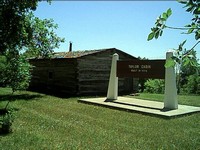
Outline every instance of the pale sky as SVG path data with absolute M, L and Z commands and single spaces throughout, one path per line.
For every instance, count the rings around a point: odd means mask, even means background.
M 48 19 L 52 18 L 59 27 L 56 31 L 59 37 L 65 37 L 65 43 L 61 44 L 60 48 L 55 50 L 56 52 L 63 51 L 68 51 L 69 41 L 73 42 L 73 51 L 82 50 L 88 50 L 108 48 L 116 48 L 121 50 L 136 57 L 145 57 L 151 59 L 156 59 L 165 58 L 165 53 L 172 48 L 177 48 L 181 42 L 187 39 L 186 48 L 190 48 L 194 45 L 196 41 L 193 35 L 180 34 L 184 31 L 170 30 L 168 29 L 164 30 L 163 36 L 157 40 L 147 41 L 147 37 L 155 23 L 157 17 L 169 8 L 171 8 L 173 13 L 167 21 L 167 25 L 177 27 L 182 27 L 190 23 L 192 14 L 186 12 L 182 4 L 175 1 L 52 1 L 50 6 L 47 2 L 40 2 L 38 7 L 34 14 L 42 19 L 46 18 Z M 199 49 L 200 45 L 196 48 L 197 52 L 197 57 L 200 58 Z

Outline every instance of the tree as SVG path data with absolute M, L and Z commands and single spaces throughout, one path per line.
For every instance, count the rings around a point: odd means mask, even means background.
M 187 77 L 187 83 L 183 85 L 182 90 L 181 88 L 182 92 L 190 94 L 200 94 L 200 76 L 196 75 L 198 74 L 194 74 Z
M 26 16 L 32 11 L 36 10 L 37 5 L 40 0 L 0 0 L 0 23 L 1 21 L 0 30 L 0 53 L 4 52 L 12 47 L 14 47 L 28 44 L 32 39 L 32 35 L 31 37 L 33 31 L 30 23 Z M 46 1 L 50 3 L 50 0 Z
M 1 0 L 0 5 L 0 20 L 1 24 L 0 29 L 0 52 L 2 53 L 4 52 L 11 47 L 14 47 L 20 44 L 24 44 L 28 43 L 31 38 L 29 35 L 31 34 L 31 30 L 30 26 L 31 25 L 26 23 L 26 14 L 31 10 L 35 10 L 38 2 L 38 0 L 34 0 L 30 1 L 26 0 L 21 1 L 19 0 L 13 1 L 9 0 Z
M 59 28 L 58 27 L 58 25 L 53 22 L 53 19 L 46 19 L 42 20 L 37 17 L 34 17 L 33 13 L 29 13 L 26 17 L 29 22 L 31 26 L 30 26 L 33 31 L 32 30 L 31 38 L 30 42 L 25 46 L 24 47 L 24 51 L 25 49 L 24 55 L 29 58 L 32 57 L 39 57 L 46 58 L 51 57 L 53 50 L 54 49 L 59 47 L 60 43 L 60 42 L 64 42 L 64 38 L 62 38 L 58 37 L 55 33 L 55 29 Z
M 0 55 L 0 79 L 0 86 L 5 86 L 5 83 L 2 81 L 4 80 L 1 80 L 2 79 L 3 79 L 3 75 L 6 70 L 6 64 L 7 60 L 5 56 Z
M 0 81 L 12 87 L 13 92 L 19 89 L 25 89 L 28 85 L 30 78 L 30 70 L 31 66 L 28 63 L 26 57 L 34 56 L 35 57 L 50 57 L 52 52 L 54 48 L 59 47 L 59 43 L 65 40 L 56 35 L 54 30 L 57 28 L 57 25 L 53 23 L 53 20 L 46 19 L 42 20 L 38 18 L 33 15 L 32 11 L 36 10 L 37 5 L 40 0 L 14 0 L 16 1 L 10 0 L 1 0 L 0 7 L 0 20 L 1 24 L 0 29 L 0 61 L 4 63 L 5 68 L 1 70 L 1 77 Z M 46 1 L 49 2 L 49 0 Z
M 0 82 L 1 83 L 5 83 L 3 84 L 7 85 L 12 88 L 13 93 L 14 92 L 17 90 L 23 90 L 27 88 L 28 87 L 31 76 L 30 73 L 31 66 L 28 62 L 26 58 L 22 55 L 20 55 L 13 57 L 10 52 L 6 56 L 7 58 L 5 63 L 6 65 L 4 70 L 1 75 Z
M 199 70 L 199 68 L 197 68 L 194 66 L 190 64 L 186 65 L 188 66 L 182 65 L 180 66 L 180 70 L 179 74 L 181 79 L 180 81 L 180 85 L 183 86 L 185 83 L 186 85 L 187 79 L 187 77 L 194 74 L 199 74 L 197 73 Z M 196 53 L 195 52 L 191 55 L 195 56 L 192 58 L 195 60 L 192 60 L 196 63 L 198 63 L 198 61 L 196 57 Z
M 181 43 L 176 50 L 176 53 L 174 57 L 172 57 L 172 59 L 166 63 L 166 67 L 175 65 L 176 64 L 182 65 L 185 66 L 189 64 L 193 66 L 198 67 L 199 64 L 197 62 L 194 58 L 195 58 L 194 53 L 195 55 L 195 51 L 194 49 L 200 42 L 200 16 L 199 18 L 200 10 L 200 2 L 196 0 L 179 0 L 177 1 L 185 5 L 186 11 L 192 13 L 193 17 L 191 20 L 191 23 L 188 24 L 181 28 L 167 26 L 166 23 L 167 19 L 171 16 L 172 12 L 173 11 L 169 8 L 168 10 L 158 17 L 155 23 L 155 27 L 151 28 L 151 32 L 148 36 L 148 41 L 153 39 L 153 38 L 157 39 L 161 36 L 162 36 L 164 28 L 165 29 L 174 29 L 183 30 L 187 31 L 186 34 L 194 34 L 196 41 L 196 42 L 192 48 L 188 49 L 183 48 L 183 47 L 186 42 L 186 40 Z

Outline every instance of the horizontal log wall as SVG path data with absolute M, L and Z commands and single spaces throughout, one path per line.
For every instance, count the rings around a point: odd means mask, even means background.
M 94 55 L 90 55 L 83 57 L 79 58 L 77 62 L 78 62 L 78 68 L 77 66 L 78 74 L 78 94 L 83 95 L 106 95 L 108 86 L 109 79 L 111 66 L 112 56 L 115 52 L 116 51 L 109 50 L 111 51 L 100 52 L 102 53 L 97 53 Z M 118 88 L 119 93 L 128 93 L 132 92 L 133 88 L 133 79 L 131 78 L 119 78 Z M 129 60 L 134 58 L 131 57 L 127 57 L 127 55 L 122 54 L 118 52 L 119 56 L 120 59 L 125 60 Z
M 42 59 L 44 60 L 31 60 L 30 63 L 34 66 L 35 66 L 32 71 L 32 77 L 30 85 L 30 88 L 37 90 L 46 90 L 51 91 L 57 93 L 62 93 L 71 94 L 75 95 L 77 92 L 77 71 L 76 69 L 77 63 L 76 59 L 50 59 L 52 60 L 46 59 Z
M 110 68 L 111 58 L 107 59 L 99 57 L 92 56 L 88 56 L 86 57 L 85 57 L 78 59 L 78 90 L 80 95 L 99 95 L 106 93 L 108 84 Z

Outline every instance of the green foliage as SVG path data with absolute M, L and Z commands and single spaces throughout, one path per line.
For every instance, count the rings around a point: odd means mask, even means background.
M 179 62 L 181 64 L 177 64 L 176 67 L 178 71 L 177 74 L 177 84 L 178 92 L 184 91 L 182 89 L 185 89 L 187 84 L 187 86 L 189 86 L 188 84 L 189 80 L 188 82 L 188 77 L 192 75 L 198 76 L 199 72 L 199 67 L 197 66 L 196 65 L 198 61 L 196 57 L 196 53 L 195 51 L 191 51 L 192 55 L 188 56 L 188 58 L 183 59 L 179 59 Z M 196 94 L 195 90 L 193 93 L 194 94 Z M 182 63 L 180 60 L 183 60 Z M 188 92 L 185 91 L 187 94 Z M 190 91 L 189 93 L 191 93 Z
M 183 47 L 186 42 L 186 40 L 181 43 L 179 45 L 177 49 L 173 49 L 175 50 L 174 53 L 174 57 L 173 55 L 172 59 L 174 62 L 174 66 L 176 62 L 177 65 L 185 66 L 184 67 L 188 66 L 192 66 L 198 68 L 199 65 L 196 57 L 196 51 L 193 49 L 189 50 L 189 51 L 185 48 Z
M 191 13 L 195 16 L 192 19 L 190 24 L 184 26 L 188 28 L 187 31 L 188 29 L 187 34 L 189 34 L 194 33 L 195 35 L 195 39 L 198 40 L 200 39 L 200 20 L 199 16 L 200 12 L 200 5 L 199 1 L 194 0 L 182 1 L 184 0 L 179 0 L 179 2 L 185 5 L 185 8 L 187 8 L 186 11 Z
M 25 17 L 27 12 L 31 10 L 35 10 L 38 2 L 38 0 L 26 1 L 28 0 L 22 1 L 9 1 L 1 0 L 0 7 L 0 20 L 1 24 L 0 31 L 1 34 L 0 39 L 0 51 L 1 53 L 6 51 L 6 50 L 12 46 L 13 47 L 14 47 L 20 44 L 25 44 L 29 42 L 30 40 L 26 34 L 25 35 L 24 31 L 26 28 L 26 33 L 30 32 L 30 28 L 29 24 L 26 24 L 26 20 Z
M 180 65 L 180 74 L 183 79 L 186 77 L 187 77 L 194 74 L 198 74 L 199 73 L 199 69 L 198 66 L 193 65 L 196 64 L 197 64 L 198 60 L 196 57 L 196 53 L 195 51 L 191 51 L 194 53 L 190 56 L 188 57 L 191 57 L 184 60 L 187 61 L 181 64 Z M 188 60 L 189 58 L 190 60 L 190 61 Z
M 0 82 L 3 85 L 7 85 L 11 87 L 13 91 L 24 89 L 28 87 L 30 76 L 29 70 L 31 67 L 26 59 L 28 57 L 50 57 L 52 53 L 54 48 L 58 48 L 60 42 L 64 42 L 64 39 L 60 38 L 55 34 L 55 30 L 58 26 L 52 22 L 54 21 L 46 19 L 42 20 L 38 18 L 33 15 L 32 11 L 36 10 L 37 5 L 39 0 L 35 0 L 27 1 L 29 0 L 19 1 L 3 0 L 0 4 L 0 20 L 1 24 L 0 29 L 0 51 L 1 55 L 0 60 Z
M 166 69 L 167 68 L 173 66 L 174 68 L 175 64 L 175 63 L 174 59 L 171 58 L 167 60 L 165 64 Z
M 145 88 L 144 92 L 151 93 L 164 93 L 164 80 L 158 79 L 150 79 L 146 81 L 145 84 Z
M 11 108 L 7 108 L 7 105 L 5 109 L 0 109 L 1 112 L 5 112 L 2 114 L 0 114 L 0 134 L 6 134 L 12 132 L 12 128 L 11 127 L 13 123 L 15 118 L 13 109 Z
M 1 55 L 0 56 L 0 88 L 1 86 L 5 86 L 5 85 L 1 79 L 3 78 L 3 75 L 6 70 L 6 64 L 7 60 L 5 56 Z
M 42 20 L 37 17 L 34 17 L 33 13 L 30 13 L 26 16 L 31 26 L 32 31 L 31 38 L 32 38 L 31 40 L 24 49 L 26 49 L 24 55 L 29 58 L 32 57 L 40 57 L 44 58 L 51 57 L 51 55 L 54 49 L 59 47 L 60 43 L 63 42 L 64 42 L 64 38 L 62 38 L 58 37 L 55 33 L 55 29 L 59 28 L 57 24 L 54 24 L 53 19 L 46 19 Z
M 31 26 L 29 22 L 27 22 L 26 15 L 31 11 L 37 10 L 36 9 L 37 5 L 40 0 L 21 0 L 23 1 L 15 0 L 1 0 L 0 5 L 0 20 L 1 24 L 0 29 L 0 53 L 2 53 L 6 51 L 7 49 L 21 45 L 25 45 L 29 43 L 32 39 L 30 35 L 31 35 L 33 30 L 32 31 Z M 50 1 L 48 0 L 47 0 L 48 2 Z
M 155 27 L 151 28 L 151 33 L 149 34 L 147 39 L 148 41 L 154 39 L 152 38 L 158 39 L 159 36 L 162 36 L 163 30 L 166 26 L 165 27 L 166 22 L 169 17 L 170 15 L 171 17 L 172 11 L 170 8 L 168 10 L 158 17 L 155 23 Z
M 6 58 L 7 56 L 7 60 L 5 66 L 6 66 L 4 70 L 1 75 L 0 82 L 1 84 L 1 82 L 8 86 L 12 88 L 13 92 L 14 92 L 17 90 L 23 90 L 27 88 L 28 87 L 31 76 L 30 73 L 31 66 L 25 57 L 21 55 L 17 55 L 15 54 L 14 53 L 15 57 L 11 56 L 13 55 L 9 53 L 7 53 Z
M 0 72 L 3 72 L 4 71 L 6 66 L 5 67 L 6 61 L 6 57 L 2 55 L 0 55 Z
M 199 76 L 195 74 L 193 75 L 189 75 L 191 76 L 187 77 L 187 83 L 183 85 L 182 92 L 182 93 L 193 94 L 200 94 L 200 76 Z
M 185 4 L 185 7 L 188 7 L 186 11 L 190 12 L 194 14 L 200 14 L 199 5 L 200 7 L 199 1 L 193 0 L 189 0 L 187 1 L 183 0 L 179 0 L 177 1 L 183 4 Z
M 7 112 L 4 114 L 0 123 L 2 125 L 6 125 L 11 126 L 14 120 L 14 114 L 12 109 L 7 109 Z
M 166 25 L 166 22 L 169 17 L 172 13 L 172 10 L 169 8 L 168 10 L 158 17 L 155 23 L 155 27 L 151 28 L 151 31 L 147 39 L 148 41 L 154 39 L 152 38 L 158 39 L 158 37 L 162 36 L 163 30 L 167 28 L 170 29 L 187 30 L 186 34 L 194 34 L 195 38 L 197 41 L 191 49 L 187 49 L 187 50 L 184 48 L 183 47 L 186 42 L 186 40 L 181 43 L 176 51 L 176 56 L 173 57 L 172 60 L 169 60 L 166 65 L 166 67 L 173 66 L 175 65 L 175 63 L 186 65 L 190 64 L 196 67 L 197 67 L 200 65 L 193 59 L 194 55 L 194 48 L 200 43 L 199 38 L 200 40 L 200 20 L 199 16 L 200 12 L 200 4 L 198 1 L 194 0 L 179 0 L 179 2 L 185 5 L 186 11 L 192 13 L 193 17 L 191 20 L 191 23 L 182 28 L 172 27 Z M 172 61 L 173 59 L 174 63 Z
M 28 50 L 28 56 L 43 57 L 49 57 L 52 52 L 54 48 L 58 48 L 60 42 L 64 42 L 64 39 L 63 39 L 59 37 L 55 34 L 55 30 L 58 26 L 52 22 L 54 21 L 51 18 L 50 20 L 46 19 L 42 20 L 37 17 L 33 15 L 32 11 L 36 10 L 37 5 L 39 0 L 33 0 L 29 1 L 25 0 L 26 1 L 5 1 L 1 2 L 0 7 L 0 22 L 2 23 L 0 29 L 0 53 L 4 53 L 11 50 L 12 49 L 16 49 L 25 51 Z

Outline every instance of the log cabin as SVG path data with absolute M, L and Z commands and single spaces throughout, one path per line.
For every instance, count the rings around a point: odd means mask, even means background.
M 83 51 L 79 51 L 59 52 L 55 53 L 51 59 L 29 59 L 30 63 L 33 65 L 32 74 L 32 78 L 30 84 L 29 89 L 39 91 L 45 92 L 49 91 L 50 92 L 63 94 L 67 96 L 72 95 L 87 95 L 106 96 L 108 85 L 111 66 L 112 56 L 116 52 L 119 56 L 119 60 L 132 60 L 137 58 L 122 51 L 118 49 L 114 48 L 107 48 L 109 49 L 89 50 Z M 129 94 L 135 91 L 137 91 L 138 87 L 138 79 L 127 77 L 129 78 L 119 78 L 118 86 L 119 88 L 119 94 Z

